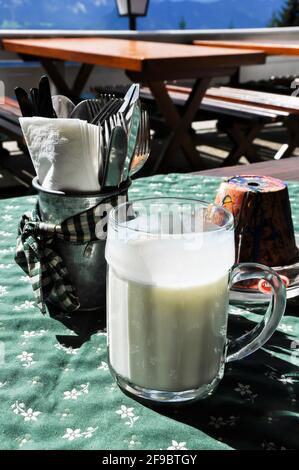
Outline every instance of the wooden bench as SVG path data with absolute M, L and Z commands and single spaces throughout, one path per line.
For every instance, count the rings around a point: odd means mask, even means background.
M 202 119 L 218 119 L 218 129 L 225 132 L 232 142 L 233 147 L 228 156 L 223 162 L 224 166 L 236 164 L 242 155 L 246 156 L 250 163 L 259 161 L 253 141 L 266 124 L 278 122 L 284 124 L 288 132 L 288 143 L 282 146 L 275 156 L 275 159 L 285 158 L 291 155 L 294 150 L 299 144 L 299 98 L 295 97 L 227 87 L 211 87 L 207 92 L 203 100 L 197 118 Z M 183 107 L 190 93 L 190 88 L 172 85 L 168 85 L 167 89 L 176 106 Z M 142 98 L 150 99 L 150 93 L 148 89 L 142 88 Z

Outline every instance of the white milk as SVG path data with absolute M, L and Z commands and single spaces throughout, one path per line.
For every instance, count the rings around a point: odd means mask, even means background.
M 110 362 L 115 372 L 136 385 L 153 390 L 168 391 L 181 391 L 194 389 L 211 382 L 217 375 L 224 357 L 226 337 L 228 297 L 228 272 L 234 261 L 234 244 L 233 231 L 219 230 L 197 234 L 194 240 L 168 239 L 149 239 L 140 234 L 124 241 L 108 238 L 106 250 L 106 256 L 109 266 L 108 285 L 108 329 Z

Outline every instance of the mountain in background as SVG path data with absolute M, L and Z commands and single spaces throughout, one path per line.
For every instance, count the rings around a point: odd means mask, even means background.
M 151 0 L 147 17 L 138 19 L 138 29 L 142 30 L 165 29 L 178 29 L 183 26 L 187 29 L 238 28 L 264 27 L 268 25 L 274 12 L 280 10 L 284 0 L 155 0 Z M 128 29 L 128 19 L 118 17 L 114 0 L 0 0 L 0 28 L 52 29 Z

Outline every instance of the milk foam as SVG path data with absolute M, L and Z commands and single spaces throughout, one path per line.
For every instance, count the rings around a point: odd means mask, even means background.
M 164 287 L 176 288 L 197 285 L 203 285 L 219 279 L 226 274 L 234 263 L 234 238 L 233 231 L 222 230 L 198 233 L 187 236 L 155 236 L 149 237 L 142 233 L 132 233 L 131 237 L 124 240 L 108 236 L 106 247 L 106 258 L 109 265 L 114 268 L 118 275 L 125 279 L 142 283 Z

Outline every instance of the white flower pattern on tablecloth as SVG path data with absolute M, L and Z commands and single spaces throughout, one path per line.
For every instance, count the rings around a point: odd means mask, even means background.
M 85 383 L 87 384 L 82 384 L 80 385 L 81 391 L 84 394 L 88 394 L 89 392 L 89 383 Z
M 292 325 L 288 325 L 283 323 L 278 326 L 278 330 L 280 330 L 285 333 L 288 333 L 293 332 L 293 327 Z
M 7 293 L 7 287 L 2 285 L 0 285 L 0 297 L 2 297 L 6 295 Z
M 17 400 L 11 407 L 12 411 L 17 415 L 19 415 L 23 417 L 25 422 L 26 421 L 37 421 L 38 417 L 41 413 L 40 411 L 35 411 L 31 408 L 26 409 L 26 407 L 24 403 L 19 403 Z
M 3 208 L 7 211 L 12 211 L 17 210 L 21 207 L 18 205 L 7 205 Z
M 120 405 L 122 406 L 116 411 L 116 414 L 120 415 L 121 419 L 126 419 L 128 420 L 124 423 L 130 427 L 132 427 L 134 424 L 139 418 L 137 415 L 136 417 L 133 411 L 135 409 L 132 407 L 128 407 L 124 405 Z
M 232 415 L 230 416 L 229 417 L 226 422 L 229 426 L 234 426 L 236 425 L 238 420 L 239 420 L 239 417 L 237 416 Z
M 23 436 L 21 436 L 15 439 L 17 440 L 15 441 L 19 442 L 19 447 L 21 448 L 28 443 L 31 442 L 31 438 L 30 434 L 26 434 Z
M 63 368 L 62 372 L 65 373 L 72 372 L 75 370 L 73 369 L 68 367 L 64 367 L 66 368 Z
M 32 366 L 35 362 L 33 359 L 33 357 L 34 353 L 29 353 L 26 351 L 24 351 L 19 355 L 16 357 L 23 363 L 22 365 L 27 368 Z
M 278 371 L 274 369 L 270 371 L 267 371 L 263 374 L 270 379 L 275 380 L 279 380 L 279 378 Z
M 109 370 L 109 366 L 108 365 L 105 361 L 101 361 L 101 362 L 97 369 L 100 370 L 108 371 Z
M 5 231 L 1 230 L 0 231 L 0 237 L 6 238 L 7 237 L 11 237 L 13 234 L 10 232 Z
M 30 283 L 30 277 L 25 275 L 23 275 L 19 277 L 19 280 L 23 282 L 27 282 Z
M 253 393 L 250 387 L 250 385 L 245 385 L 241 383 L 238 383 L 238 385 L 234 390 L 240 393 L 241 396 L 252 403 L 254 403 L 254 402 L 258 395 Z
M 70 410 L 70 409 L 67 408 L 63 410 L 63 412 L 58 414 L 59 418 L 60 416 L 60 421 L 64 421 L 66 419 L 73 417 L 73 415 Z
M 29 331 L 25 330 L 21 336 L 22 337 L 26 339 L 32 338 L 32 337 L 36 336 L 36 332 L 35 330 L 31 331 Z
M 287 449 L 283 446 L 281 447 L 277 446 L 274 442 L 270 442 L 264 441 L 263 442 L 261 446 L 264 450 L 285 450 Z
M 171 446 L 168 447 L 167 450 L 188 450 L 186 446 L 186 442 L 179 442 L 175 440 L 172 440 Z
M 132 435 L 129 439 L 124 440 L 124 443 L 127 444 L 127 445 L 129 449 L 135 449 L 135 448 L 140 446 L 141 444 L 141 443 L 136 435 Z
M 65 401 L 67 399 L 77 400 L 77 399 L 81 394 L 81 392 L 74 388 L 70 391 L 65 391 L 64 393 L 64 397 Z
M 1 216 L 1 219 L 6 222 L 9 222 L 13 220 L 13 215 L 9 214 L 5 214 Z
M 63 439 L 67 439 L 68 441 L 72 441 L 82 437 L 85 438 L 91 438 L 98 428 L 99 427 L 93 428 L 95 427 L 89 427 L 85 430 L 87 431 L 81 431 L 81 429 L 79 428 L 75 429 L 69 428 L 67 428 L 65 433 L 62 437 Z
M 11 254 L 15 252 L 15 247 L 8 247 L 10 248 L 6 248 L 0 249 L 0 254 L 4 254 L 3 255 L 7 254 Z
M 223 418 L 224 417 L 218 417 L 210 416 L 210 420 L 208 424 L 216 429 L 222 428 L 221 427 L 221 426 L 225 426 L 226 424 Z
M 82 436 L 85 438 L 91 438 L 96 430 L 99 428 L 97 427 L 95 428 L 90 426 L 85 430 L 87 431 L 82 432 Z
M 44 336 L 48 331 L 49 330 L 40 329 L 42 330 L 35 330 L 29 331 L 25 330 L 21 336 L 25 340 L 20 344 L 24 345 L 32 338 Z
M 82 437 L 81 430 L 78 428 L 73 430 L 72 428 L 68 428 L 67 427 L 66 432 L 62 437 L 63 439 L 67 439 L 68 441 L 72 441 L 78 438 Z
M 38 376 L 33 377 L 32 379 L 28 380 L 28 383 L 32 386 L 43 385 L 43 384 L 40 377 Z
M 87 384 L 81 384 L 80 386 L 80 390 L 78 390 L 75 388 L 69 391 L 65 391 L 64 394 L 64 399 L 67 400 L 71 399 L 72 400 L 77 400 L 77 398 L 83 394 L 88 394 L 89 392 L 89 383 L 85 383 Z
M 54 347 L 59 350 L 61 350 L 65 352 L 66 354 L 71 355 L 76 355 L 78 353 L 79 349 L 80 348 L 74 348 L 70 346 L 70 347 L 65 346 L 59 343 L 56 343 Z
M 225 419 L 220 416 L 221 417 L 210 416 L 210 420 L 208 424 L 216 429 L 220 429 L 220 428 L 225 426 L 229 426 L 231 427 L 236 425 L 238 420 L 239 420 L 239 416 L 236 416 L 232 415 Z
M 112 384 L 105 387 L 105 389 L 109 391 L 110 392 L 114 392 L 118 390 L 118 387 L 116 383 L 115 382 L 113 383 Z
M 297 382 L 296 381 L 296 380 L 291 377 L 289 377 L 282 375 L 280 379 L 278 380 L 281 382 L 285 385 L 289 384 L 291 385 Z
M 31 309 L 35 308 L 35 303 L 34 301 L 30 301 L 26 300 L 26 301 L 19 305 L 16 305 L 14 308 L 15 311 L 19 311 Z
M 1 270 L 6 269 L 10 269 L 15 266 L 11 263 L 5 264 L 1 263 L 0 266 L 0 268 Z

